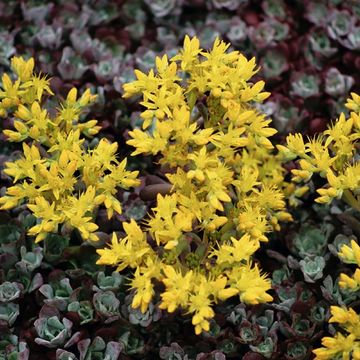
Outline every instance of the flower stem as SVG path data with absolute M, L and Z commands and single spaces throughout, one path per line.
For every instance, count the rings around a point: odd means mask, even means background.
M 352 192 L 348 189 L 343 191 L 343 199 L 354 209 L 360 212 L 360 204 L 355 197 Z

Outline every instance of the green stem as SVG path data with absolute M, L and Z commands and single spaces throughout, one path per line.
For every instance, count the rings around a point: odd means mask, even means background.
M 360 212 L 360 204 L 355 197 L 352 192 L 348 189 L 343 191 L 343 199 L 354 209 Z
M 67 255 L 72 256 L 76 256 L 80 255 L 81 251 L 81 250 L 85 249 L 82 247 L 82 248 L 79 246 L 69 246 L 65 248 L 64 251 Z

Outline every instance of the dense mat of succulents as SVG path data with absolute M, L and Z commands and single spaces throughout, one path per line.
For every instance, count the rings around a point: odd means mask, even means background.
M 360 5 L 357 1 L 213 0 L 23 1 L 9 1 L 0 4 L 0 62 L 2 79 L 0 93 L 0 189 L 0 359 L 246 359 L 360 359 L 359 298 L 360 235 L 358 141 L 360 125 L 360 97 L 350 91 L 359 93 L 360 45 Z M 231 42 L 230 49 L 216 38 Z M 312 136 L 288 135 L 297 131 Z

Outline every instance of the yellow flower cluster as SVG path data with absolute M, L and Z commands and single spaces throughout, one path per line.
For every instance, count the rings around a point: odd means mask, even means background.
M 358 291 L 360 288 L 360 246 L 353 240 L 351 240 L 350 246 L 346 245 L 342 246 L 338 254 L 341 260 L 346 263 L 352 264 L 356 264 L 358 268 L 355 271 L 354 275 L 351 277 L 345 274 L 341 274 L 339 284 L 341 288 L 354 292 Z
M 324 347 L 317 349 L 313 351 L 316 356 L 315 359 L 322 360 L 332 360 L 336 359 L 349 360 L 351 359 L 356 360 L 360 360 L 360 316 L 352 309 L 346 309 L 335 306 L 331 306 L 331 312 L 332 316 L 328 322 L 337 323 L 349 334 L 344 335 L 339 332 L 336 333 L 334 337 L 325 337 L 321 340 Z
M 34 62 L 32 58 L 27 61 L 20 57 L 14 57 L 11 63 L 17 79 L 13 82 L 7 74 L 2 75 L 2 89 L 0 93 L 0 114 L 4 116 L 13 113 L 15 130 L 4 130 L 4 134 L 12 141 L 23 141 L 23 157 L 13 162 L 7 162 L 4 173 L 14 178 L 15 185 L 8 188 L 5 196 L 0 198 L 0 210 L 7 210 L 15 207 L 25 201 L 37 219 L 37 224 L 29 229 L 29 235 L 36 236 L 35 242 L 43 240 L 49 233 L 58 232 L 60 225 L 78 229 L 84 240 L 98 240 L 95 231 L 99 228 L 93 221 L 94 210 L 104 203 L 109 219 L 116 212 L 121 213 L 121 205 L 116 197 L 117 185 L 126 188 L 138 185 L 137 172 L 125 171 L 126 159 L 120 162 L 116 158 L 117 143 L 112 144 L 105 139 L 101 139 L 97 146 L 91 150 L 83 145 L 85 140 L 81 135 L 90 136 L 96 134 L 100 129 L 95 119 L 85 122 L 81 121 L 81 115 L 85 107 L 95 101 L 96 97 L 87 90 L 79 97 L 76 88 L 72 88 L 58 109 L 51 115 L 42 105 L 44 95 L 53 95 L 46 77 L 34 74 Z
M 334 337 L 324 337 L 321 344 L 325 347 L 314 350 L 317 359 L 321 360 L 340 359 L 355 359 L 360 360 L 360 316 L 351 308 L 349 309 L 336 306 L 331 306 L 331 312 L 332 316 L 329 321 L 338 323 L 342 329 L 349 333 L 345 336 L 338 332 L 336 333 Z M 349 264 L 356 264 L 358 267 L 352 277 L 345 274 L 340 274 L 339 284 L 340 288 L 350 292 L 358 292 L 360 288 L 360 246 L 353 240 L 351 240 L 350 245 L 343 245 L 338 254 L 342 261 Z
M 156 58 L 156 71 L 151 70 L 147 75 L 136 69 L 136 81 L 124 85 L 125 98 L 140 94 L 143 100 L 139 103 L 146 108 L 141 114 L 143 125 L 129 133 L 131 138 L 127 143 L 135 148 L 134 154 L 156 155 L 172 187 L 171 192 L 165 195 L 157 194 L 157 206 L 152 210 L 146 231 L 142 231 L 134 221 L 125 225 L 126 237 L 122 239 L 113 238 L 108 248 L 97 251 L 100 255 L 99 264 L 117 265 L 119 270 L 129 267 L 135 269 L 132 286 L 136 291 L 132 306 L 145 312 L 154 294 L 155 281 L 161 281 L 166 288 L 161 295 L 161 308 L 172 312 L 179 308 L 191 313 L 196 334 L 209 330 L 209 320 L 215 315 L 212 306 L 216 303 L 238 294 L 241 301 L 252 304 L 271 301 L 272 297 L 266 293 L 272 285 L 250 259 L 261 243 L 268 241 L 267 234 L 271 231 L 280 228 L 279 221 L 291 220 L 291 215 L 285 211 L 285 192 L 290 196 L 294 191 L 284 180 L 284 170 L 281 165 L 281 157 L 272 153 L 273 146 L 269 138 L 277 132 L 268 125 L 271 121 L 258 111 L 254 104 L 267 98 L 269 93 L 263 92 L 264 82 L 250 83 L 250 78 L 257 72 L 255 59 L 248 60 L 238 51 L 228 51 L 229 45 L 217 39 L 210 51 L 201 50 L 198 38 L 185 36 L 183 48 L 170 61 L 166 55 Z M 149 237 L 154 241 L 151 247 L 147 241 Z
M 331 312 L 332 316 L 329 321 L 338 323 L 342 329 L 349 333 L 345 336 L 339 332 L 336 333 L 334 337 L 325 337 L 321 340 L 324 347 L 314 350 L 316 357 L 315 359 L 321 360 L 340 359 L 355 359 L 360 360 L 360 316 L 351 308 L 349 309 L 336 306 L 331 306 Z M 339 284 L 340 288 L 350 292 L 358 292 L 360 288 L 360 246 L 352 239 L 349 247 L 347 244 L 342 246 L 338 255 L 343 262 L 351 264 L 356 264 L 358 267 L 352 277 L 345 274 L 340 274 Z
M 359 195 L 360 181 L 360 163 L 356 143 L 360 137 L 360 96 L 351 92 L 352 98 L 347 100 L 346 107 L 352 110 L 348 118 L 342 113 L 334 124 L 321 134 L 305 142 L 301 134 L 292 134 L 287 137 L 287 146 L 277 145 L 281 155 L 287 160 L 299 158 L 298 165 L 298 169 L 293 169 L 294 181 L 308 181 L 314 173 L 318 173 L 322 177 L 327 179 L 327 184 L 322 188 L 317 190 L 320 196 L 315 201 L 319 203 L 329 203 L 335 198 L 339 199 L 341 198 L 358 211 L 360 211 L 360 199 Z

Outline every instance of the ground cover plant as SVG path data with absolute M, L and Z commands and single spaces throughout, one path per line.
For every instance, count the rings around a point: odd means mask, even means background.
M 60 1 L 10 1 L 0 7 L 0 55 L 1 77 L 0 100 L 0 307 L 0 359 L 299 359 L 359 359 L 359 191 L 358 147 L 360 106 L 359 99 L 359 4 L 355 1 L 185 1 Z

